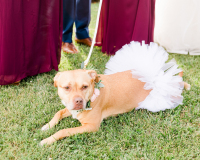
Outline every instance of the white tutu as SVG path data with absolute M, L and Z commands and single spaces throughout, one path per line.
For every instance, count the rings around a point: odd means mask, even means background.
M 166 63 L 168 59 L 168 54 L 163 48 L 159 46 L 155 43 L 150 43 L 150 45 L 146 45 L 146 44 L 132 41 L 130 44 L 123 46 L 120 50 L 116 52 L 115 56 L 112 56 L 106 65 L 105 75 L 107 75 L 125 71 L 130 70 L 132 71 L 133 78 L 136 78 L 143 82 L 146 82 L 144 89 L 147 90 L 152 90 L 145 100 L 139 103 L 137 109 L 146 109 L 153 112 L 157 112 L 161 110 L 170 109 L 177 107 L 178 105 L 182 103 L 183 98 L 181 94 L 184 86 L 183 82 L 182 77 L 176 75 L 182 70 L 177 68 L 178 66 L 173 58 L 170 62 Z

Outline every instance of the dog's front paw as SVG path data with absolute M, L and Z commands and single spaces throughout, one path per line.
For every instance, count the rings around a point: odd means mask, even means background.
M 52 137 L 49 137 L 41 141 L 39 145 L 41 146 L 45 145 L 49 145 L 56 141 L 56 139 L 51 136 Z
M 41 128 L 42 131 L 46 131 L 46 130 L 50 129 L 50 125 L 48 123 Z

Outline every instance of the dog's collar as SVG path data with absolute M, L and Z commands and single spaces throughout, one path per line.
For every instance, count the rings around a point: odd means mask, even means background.
M 86 109 L 84 110 L 91 110 L 92 109 L 90 103 L 93 102 L 94 102 L 94 101 L 100 94 L 100 88 L 103 88 L 104 86 L 105 85 L 101 83 L 102 81 L 101 79 L 100 81 L 95 83 L 94 92 L 92 96 L 89 101 L 88 101 L 86 105 Z

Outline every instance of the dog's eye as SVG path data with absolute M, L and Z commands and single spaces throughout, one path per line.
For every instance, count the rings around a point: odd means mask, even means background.
M 83 86 L 82 89 L 87 89 L 89 87 L 87 86 Z
M 67 90 L 69 90 L 71 88 L 68 86 L 64 88 Z

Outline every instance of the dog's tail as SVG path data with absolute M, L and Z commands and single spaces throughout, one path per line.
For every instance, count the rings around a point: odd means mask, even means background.
M 186 82 L 182 82 L 184 83 L 184 87 L 186 90 L 190 90 L 191 86 L 191 85 Z M 180 77 L 183 77 L 183 72 L 182 70 L 179 74 Z

